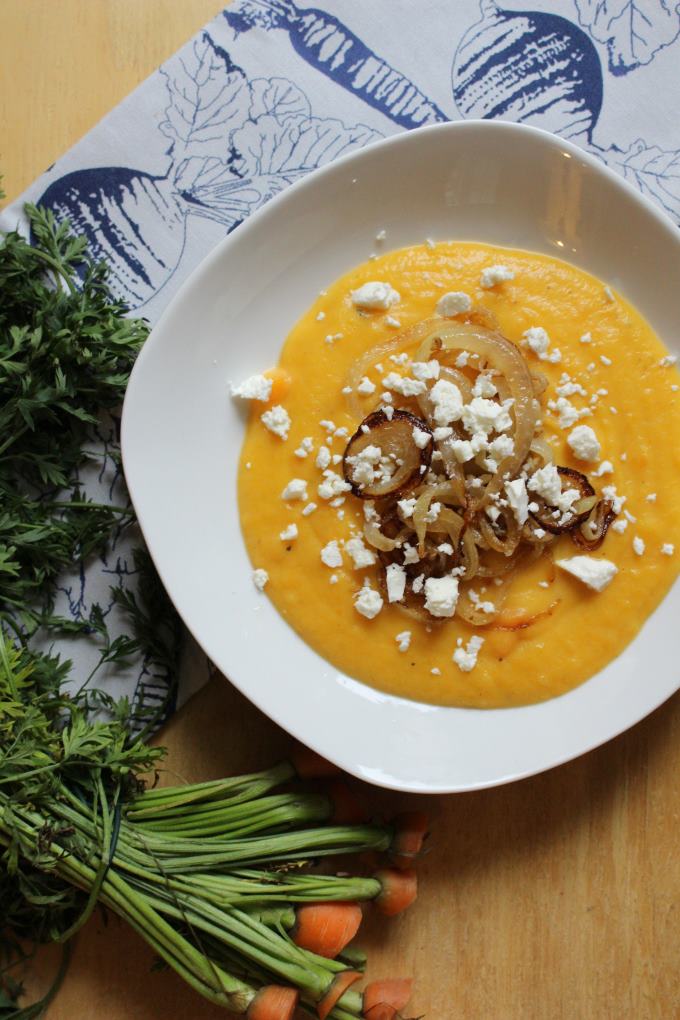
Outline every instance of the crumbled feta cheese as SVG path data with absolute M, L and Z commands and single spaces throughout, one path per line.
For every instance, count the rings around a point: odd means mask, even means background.
M 441 675 L 441 669 L 437 667 L 433 667 L 429 670 L 432 675 L 439 676 Z
M 645 497 L 647 502 L 653 503 L 656 502 L 657 496 L 656 492 L 651 492 L 653 493 L 650 493 Z
M 395 640 L 397 641 L 399 652 L 405 653 L 409 649 L 412 634 L 411 631 L 405 630 L 396 635 Z
M 373 589 L 372 590 L 367 582 L 354 599 L 354 607 L 359 614 L 370 620 L 376 617 L 383 607 L 383 600 L 379 593 Z
M 400 294 L 386 282 L 378 281 L 369 281 L 356 290 L 351 292 L 350 297 L 352 303 L 357 307 L 374 310 L 378 309 L 386 310 L 400 301 Z
M 626 497 L 618 495 L 616 487 L 617 486 L 612 485 L 608 486 L 604 486 L 602 492 L 603 497 L 612 502 L 612 508 L 615 514 L 620 514 L 624 504 L 626 501 Z
M 612 530 L 619 534 L 623 534 L 627 528 L 629 522 L 624 518 L 620 518 L 613 522 L 611 526 Z
M 355 569 L 365 569 L 375 564 L 376 558 L 375 554 L 365 545 L 361 536 L 355 536 L 345 542 L 344 546 L 345 550 L 351 558 Z
M 458 589 L 459 585 L 458 578 L 450 575 L 446 575 L 440 578 L 431 577 L 426 580 L 424 585 L 426 601 L 425 608 L 432 616 L 440 618 L 452 617 L 454 615 L 459 593 Z
M 558 567 L 571 574 L 587 586 L 596 591 L 601 592 L 609 585 L 619 570 L 614 563 L 605 559 L 598 559 L 585 555 L 578 555 L 570 558 L 555 561 Z
M 394 408 L 390 406 L 385 406 L 381 408 L 387 420 L 391 421 L 393 417 L 394 413 Z
M 508 267 L 503 265 L 494 265 L 484 269 L 481 274 L 480 282 L 480 286 L 485 289 L 489 289 L 500 283 L 513 280 L 515 277 L 515 272 Z
M 375 384 L 365 375 L 357 386 L 357 393 L 364 395 L 369 395 L 375 392 L 376 388 Z
M 461 645 L 455 649 L 452 657 L 453 661 L 459 668 L 463 672 L 469 672 L 477 666 L 478 654 L 484 642 L 484 639 L 474 634 L 469 640 L 466 647 L 463 647 L 461 638 Z
M 238 385 L 231 385 L 231 397 L 259 401 L 265 402 L 269 400 L 273 384 L 271 380 L 261 374 L 256 374 L 248 378 Z
M 472 388 L 472 396 L 477 397 L 490 398 L 496 396 L 498 392 L 497 388 L 490 377 L 484 373 L 479 373 Z
M 398 354 L 394 354 L 390 355 L 390 359 L 394 364 L 404 366 L 408 363 L 409 357 L 406 352 L 402 352 Z
M 448 426 L 451 422 L 460 420 L 464 408 L 462 395 L 458 386 L 445 379 L 439 379 L 430 390 L 430 396 L 433 406 L 433 416 L 437 426 Z
M 281 499 L 285 501 L 303 500 L 307 500 L 307 483 L 304 479 L 293 478 L 285 487 L 281 494 Z
M 326 316 L 325 312 L 321 311 L 320 310 L 317 314 L 316 319 L 318 321 L 323 321 L 326 317 Z
M 421 450 L 426 448 L 432 439 L 432 435 L 429 431 L 423 430 L 416 426 L 413 428 L 412 433 L 415 445 Z
M 350 491 L 351 487 L 340 475 L 330 470 L 324 471 L 325 480 L 317 486 L 318 495 L 325 500 L 330 500 L 337 496 L 345 492 Z
M 398 510 L 403 519 L 406 520 L 412 517 L 415 507 L 417 501 L 415 497 L 414 498 L 410 498 L 398 500 L 397 503 Z
M 559 363 L 561 360 L 561 353 L 558 348 L 550 352 L 548 351 L 551 342 L 548 333 L 541 327 L 531 327 L 523 333 L 523 341 L 526 346 L 536 354 L 539 359 L 553 363 Z
M 538 470 L 528 479 L 527 488 L 543 497 L 548 504 L 557 508 L 565 516 L 560 520 L 562 524 L 567 519 L 572 506 L 580 497 L 579 491 L 573 488 L 562 491 L 560 474 L 554 464 L 548 464 Z
M 420 574 L 413 580 L 412 585 L 412 590 L 415 594 L 419 594 L 423 590 L 425 578 L 425 574 Z
M 432 502 L 428 510 L 423 519 L 425 523 L 434 523 L 438 519 L 441 509 L 442 504 L 439 502 Z
M 509 505 L 513 512 L 519 525 L 522 527 L 527 520 L 529 512 L 528 507 L 528 496 L 525 482 L 522 478 L 518 478 L 505 483 L 505 491 Z
M 322 428 L 326 431 L 330 433 L 334 432 L 336 428 L 336 424 L 332 420 L 328 420 L 322 419 L 319 423 Z
M 484 466 L 490 471 L 495 472 L 502 461 L 513 454 L 515 449 L 514 441 L 510 436 L 502 435 L 496 438 L 488 445 L 487 452 L 488 456 L 484 459 Z
M 420 557 L 416 547 L 409 544 L 410 543 L 406 543 L 402 546 L 403 558 L 403 562 L 405 565 L 414 564 L 420 561 Z
M 587 344 L 592 342 L 592 337 L 590 332 L 585 332 L 579 339 L 580 343 Z
M 602 364 L 606 366 L 611 366 L 612 362 L 612 360 L 608 357 L 604 355 L 600 355 L 599 359 Z
M 598 467 L 593 473 L 593 477 L 601 477 L 605 475 L 612 474 L 614 473 L 614 468 L 612 463 L 607 460 L 603 460 Z
M 450 542 L 444 542 L 437 546 L 437 551 L 442 554 L 447 555 L 453 555 L 454 549 Z
M 560 428 L 565 429 L 570 428 L 581 418 L 592 415 L 592 411 L 588 408 L 578 409 L 565 397 L 560 396 L 556 401 L 548 400 L 548 407 L 552 412 L 558 416 L 558 424 Z
M 661 554 L 668 556 L 673 556 L 675 549 L 674 544 L 670 543 L 664 543 L 661 547 Z
M 422 381 L 439 378 L 440 370 L 440 364 L 435 358 L 427 362 L 413 362 L 411 368 L 411 372 L 414 378 Z
M 460 291 L 456 292 L 447 292 L 440 298 L 436 306 L 436 313 L 443 317 L 452 317 L 470 311 L 473 302 L 467 293 Z
M 439 442 L 445 440 L 453 435 L 453 429 L 449 426 L 441 426 L 434 429 L 434 437 L 435 441 Z
M 507 408 L 512 405 L 512 400 L 505 401 L 501 404 L 497 402 L 480 397 L 474 397 L 469 404 L 464 405 L 462 413 L 463 424 L 467 432 L 472 435 L 481 435 L 486 438 L 492 431 L 503 432 L 512 426 L 512 420 Z
M 342 388 L 341 393 L 344 395 L 349 395 L 353 392 L 351 387 L 347 385 Z
M 308 436 L 303 438 L 300 443 L 300 445 L 294 452 L 297 457 L 301 458 L 306 458 L 313 449 L 313 438 Z
M 321 550 L 320 554 L 321 560 L 326 566 L 333 569 L 342 566 L 342 557 L 337 540 L 331 540 Z
M 317 467 L 322 470 L 328 468 L 331 462 L 331 453 L 327 446 L 320 446 L 315 462 Z
M 262 592 L 269 580 L 269 576 L 267 571 L 261 568 L 253 570 L 252 576 L 253 582 L 258 591 Z
M 387 389 L 398 393 L 406 397 L 419 395 L 425 392 L 427 388 L 425 383 L 419 380 L 413 379 L 406 376 L 401 376 L 395 372 L 390 372 L 382 381 L 383 386 Z
M 401 324 L 400 320 L 393 316 L 387 315 L 384 320 L 385 324 L 393 328 L 400 328 Z
M 400 565 L 393 563 L 387 566 L 386 573 L 386 581 L 388 600 L 391 603 L 401 601 L 404 597 L 406 582 L 406 574 L 404 568 Z
M 632 543 L 633 547 L 633 550 L 636 555 L 641 556 L 644 554 L 646 546 L 644 541 L 640 536 L 635 536 Z
M 284 440 L 287 440 L 291 422 L 290 416 L 283 406 L 276 405 L 261 415 L 261 420 L 267 429 Z
M 672 365 L 676 363 L 678 359 L 677 355 L 673 355 L 669 354 L 664 356 L 659 362 L 659 367 L 667 367 Z
M 310 502 L 303 508 L 302 513 L 303 516 L 308 516 L 312 513 L 317 509 L 317 504 L 313 502 Z
M 291 523 L 289 526 L 280 532 L 280 539 L 285 542 L 295 540 L 298 536 L 298 528 L 295 523 Z
M 343 332 L 339 332 L 334 334 L 327 334 L 324 339 L 326 343 L 330 345 L 343 338 L 344 336 Z
M 577 459 L 584 461 L 593 461 L 599 459 L 600 455 L 600 444 L 596 434 L 590 426 L 584 425 L 579 425 L 574 428 L 567 437 L 567 443 Z

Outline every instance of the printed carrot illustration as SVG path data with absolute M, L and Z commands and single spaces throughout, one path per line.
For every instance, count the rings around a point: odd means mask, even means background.
M 374 52 L 332 14 L 313 8 L 298 8 L 292 0 L 247 0 L 239 5 L 224 11 L 224 16 L 235 32 L 243 32 L 255 27 L 287 30 L 293 48 L 309 64 L 404 128 L 410 128 L 450 119 L 407 78 Z

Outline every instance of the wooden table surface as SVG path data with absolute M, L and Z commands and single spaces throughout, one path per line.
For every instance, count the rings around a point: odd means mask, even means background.
M 385 927 L 367 929 L 363 942 L 372 956 L 372 974 L 411 974 L 417 982 L 411 1012 L 435 1020 L 672 1020 L 680 1019 L 680 823 L 680 698 L 676 697 L 628 733 L 572 763 L 520 783 L 479 793 L 420 800 L 432 814 L 431 850 L 421 866 L 421 894 L 413 911 Z M 9 199 L 14 196 L 220 8 L 216 0 L 0 0 L 0 170 Z M 78 939 L 69 973 L 48 1014 L 49 1020 L 216 1020 L 225 1013 L 200 999 L 171 974 L 151 972 L 152 953 L 115 918 L 95 917 Z M 162 734 L 172 775 L 197 780 L 262 766 L 286 751 L 287 737 L 218 676 L 177 715 Z M 366 796 L 380 809 L 403 805 L 404 798 L 369 789 Z M 47 980 L 54 958 L 47 952 L 29 983 L 35 991 Z

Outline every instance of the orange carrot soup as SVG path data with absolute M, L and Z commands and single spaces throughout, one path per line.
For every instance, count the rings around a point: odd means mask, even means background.
M 414 246 L 383 255 L 353 269 L 323 292 L 290 333 L 276 368 L 233 387 L 233 395 L 253 405 L 242 449 L 238 486 L 242 530 L 258 586 L 302 639 L 339 670 L 385 692 L 443 706 L 502 707 L 536 702 L 561 694 L 593 676 L 623 651 L 674 582 L 680 561 L 680 377 L 669 354 L 643 318 L 624 298 L 590 275 L 552 257 L 472 243 L 441 243 Z

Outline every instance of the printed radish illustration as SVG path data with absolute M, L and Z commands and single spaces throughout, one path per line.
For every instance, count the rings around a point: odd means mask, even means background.
M 507 119 L 549 129 L 567 138 L 590 137 L 601 110 L 603 89 L 600 62 L 595 47 L 586 32 L 563 17 L 542 13 L 505 11 L 493 0 L 482 0 L 480 5 L 482 17 L 463 37 L 455 53 L 452 75 L 454 101 L 461 115 L 466 118 Z
M 309 64 L 404 128 L 410 128 L 450 119 L 408 79 L 375 53 L 332 14 L 313 8 L 298 8 L 292 0 L 246 0 L 239 4 L 228 7 L 224 12 L 224 17 L 235 32 L 240 33 L 255 27 L 283 30 L 288 33 L 293 48 Z
M 49 186 L 39 201 L 61 217 L 69 217 L 77 232 L 87 235 L 91 254 L 108 262 L 113 290 L 132 308 L 141 308 L 169 282 L 183 255 L 188 215 L 212 219 L 231 231 L 250 213 L 297 178 L 349 150 L 361 147 L 382 135 L 363 124 L 348 126 L 338 119 L 315 117 L 305 93 L 286 78 L 248 80 L 243 70 L 205 33 L 192 44 L 189 55 L 162 70 L 169 100 L 160 129 L 171 141 L 167 172 L 160 176 L 124 167 L 107 167 L 79 170 L 58 179 Z

